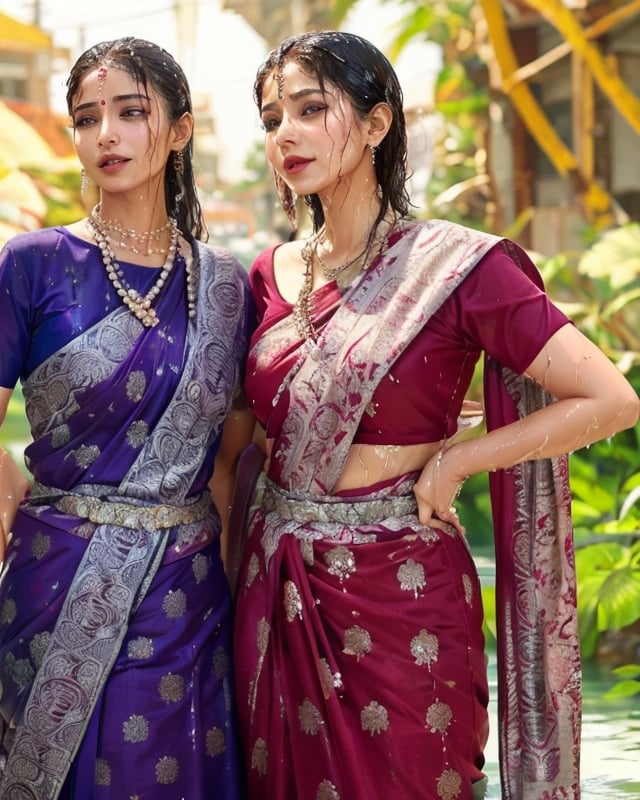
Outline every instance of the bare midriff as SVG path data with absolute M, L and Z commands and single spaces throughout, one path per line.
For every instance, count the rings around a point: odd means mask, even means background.
M 355 444 L 350 447 L 342 474 L 334 488 L 334 492 L 346 491 L 369 486 L 416 471 L 420 471 L 441 446 L 442 442 L 431 442 L 411 445 L 389 445 Z M 266 440 L 267 453 L 270 453 L 273 440 Z

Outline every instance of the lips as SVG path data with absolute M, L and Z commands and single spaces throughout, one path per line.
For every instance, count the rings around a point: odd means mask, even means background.
M 305 169 L 308 164 L 312 162 L 313 159 L 308 159 L 292 155 L 294 156 L 289 156 L 284 159 L 283 166 L 286 172 L 293 174 L 297 173 Z
M 101 157 L 98 164 L 101 169 L 108 171 L 120 168 L 130 160 L 117 154 L 106 154 Z

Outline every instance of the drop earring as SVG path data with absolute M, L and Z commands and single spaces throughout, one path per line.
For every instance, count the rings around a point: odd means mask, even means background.
M 373 145 L 369 145 L 371 156 L 372 163 L 375 167 L 376 159 L 377 146 Z
M 81 180 L 80 191 L 82 195 L 85 193 L 90 183 L 90 179 L 87 174 L 84 168 L 81 168 Z

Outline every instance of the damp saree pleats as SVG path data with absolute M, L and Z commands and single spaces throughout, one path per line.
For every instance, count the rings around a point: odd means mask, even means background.
M 5 738 L 8 754 L 0 790 L 1 796 L 52 800 L 77 796 L 80 786 L 89 798 L 134 791 L 138 780 L 153 784 L 153 798 L 174 797 L 178 785 L 188 796 L 216 775 L 232 799 L 240 796 L 230 701 L 230 600 L 219 558 L 219 519 L 210 502 L 199 502 L 207 478 L 203 462 L 218 436 L 239 377 L 245 336 L 245 288 L 239 265 L 229 255 L 196 245 L 195 272 L 200 283 L 196 324 L 187 321 L 183 288 L 172 278 L 157 304 L 162 324 L 147 330 L 122 307 L 41 364 L 26 381 L 25 396 L 35 441 L 28 454 L 37 480 L 31 501 L 19 512 L 2 587 L 2 680 L 5 692 L 15 685 L 15 700 L 2 699 L 3 715 L 14 729 Z M 168 720 L 184 706 L 198 707 L 208 694 L 206 706 L 187 724 L 203 736 L 178 752 L 191 752 L 194 763 L 182 763 L 165 732 L 152 726 L 153 714 Z M 158 700 L 146 699 L 134 676 L 137 659 L 154 685 Z M 119 761 L 121 752 L 137 762 L 136 779 L 101 756 L 109 752 Z M 141 712 L 119 722 L 118 692 L 126 701 L 124 708 Z M 138 752 L 154 753 L 154 763 L 140 763 L 131 747 L 138 743 Z M 173 649 L 186 629 L 195 631 L 193 641 L 182 641 L 183 655 Z M 42 599 L 29 592 L 28 580 L 43 580 Z M 206 671 L 217 698 L 193 676 Z M 141 637 L 138 617 L 147 621 L 149 636 Z M 163 503 L 172 523 L 153 512 Z M 67 514 L 60 512 L 66 500 L 74 504 Z M 105 519 L 93 517 L 95 501 Z M 202 775 L 192 766 L 209 762 Z M 71 575 L 65 553 L 75 560 Z M 50 396 L 49 409 L 37 399 Z M 139 634 L 128 640 L 129 626 Z M 93 712 L 100 706 L 99 724 Z M 140 528 L 131 521 L 146 520 Z
M 339 309 L 321 330 L 317 345 L 309 344 L 274 401 L 287 404 L 275 437 L 269 470 L 253 520 L 239 586 L 236 640 L 241 717 L 252 798 L 318 800 L 423 797 L 427 800 L 465 800 L 482 796 L 482 749 L 486 739 L 486 687 L 481 642 L 476 638 L 482 614 L 477 577 L 464 543 L 441 532 L 425 531 L 397 500 L 411 493 L 407 487 L 378 487 L 392 510 L 357 521 L 324 514 L 326 504 L 339 507 L 346 499 L 331 495 L 360 419 L 378 382 L 389 372 L 395 358 L 476 263 L 493 245 L 510 248 L 509 243 L 438 220 L 408 229 L 345 296 Z M 501 621 L 499 676 L 502 795 L 509 800 L 578 798 L 579 667 L 566 460 L 558 459 L 524 466 L 492 477 L 492 502 L 496 523 L 498 613 Z M 484 396 L 490 426 L 505 424 L 548 401 L 529 380 L 509 376 L 489 360 Z M 291 320 L 282 319 L 256 344 L 258 360 L 291 350 Z M 348 498 L 364 509 L 371 498 L 370 491 Z M 461 620 L 463 629 L 439 630 L 446 620 Z M 463 653 L 469 654 L 463 674 L 452 674 Z M 548 614 L 549 624 L 536 630 L 533 623 L 539 614 Z M 460 699 L 447 690 L 462 686 Z M 454 738 L 462 728 L 467 744 Z M 413 609 L 401 602 L 412 595 Z M 518 406 L 513 396 L 529 398 Z

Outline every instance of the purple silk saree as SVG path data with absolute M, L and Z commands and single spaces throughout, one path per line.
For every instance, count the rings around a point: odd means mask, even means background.
M 208 797 L 214 785 L 217 797 L 233 800 L 244 796 L 236 735 L 231 652 L 231 600 L 219 553 L 220 520 L 206 489 L 221 427 L 239 380 L 247 334 L 247 292 L 242 267 L 226 252 L 197 245 L 194 265 L 199 287 L 196 320 L 187 321 L 183 262 L 173 271 L 156 304 L 161 324 L 147 330 L 118 303 L 101 319 L 100 302 L 108 293 L 97 250 L 67 234 L 42 232 L 43 239 L 28 246 L 57 254 L 44 269 L 64 283 L 66 261 L 93 268 L 89 282 L 104 280 L 102 292 L 69 289 L 81 302 L 68 301 L 71 312 L 90 322 L 32 368 L 22 385 L 34 441 L 25 454 L 36 481 L 30 498 L 18 512 L 0 586 L 0 710 L 4 724 L 3 745 L 7 753 L 0 795 L 9 798 L 192 800 Z M 30 252 L 18 244 L 2 268 L 21 274 Z
M 346 494 L 331 494 L 356 430 L 377 383 L 388 375 L 396 358 L 497 239 L 439 221 L 411 227 L 348 293 L 315 344 L 307 344 L 274 400 L 275 435 L 268 476 L 262 481 L 239 583 L 236 636 L 239 712 L 252 798 L 314 800 L 406 800 L 467 800 L 484 796 L 482 751 L 487 737 L 487 690 L 481 629 L 482 609 L 477 575 L 464 540 L 455 534 L 425 528 L 418 523 L 412 489 L 414 476 Z M 578 798 L 577 763 L 579 708 L 579 668 L 565 462 L 513 471 L 503 486 L 494 484 L 499 596 L 508 616 L 500 654 L 503 797 L 515 800 Z M 542 402 L 537 389 L 513 375 L 507 379 L 494 363 L 485 390 L 491 425 L 502 424 Z M 282 318 L 255 345 L 256 371 L 290 354 L 296 335 L 290 318 Z M 515 506 L 525 492 L 518 476 L 536 473 L 557 476 L 557 482 L 527 480 L 532 503 Z M 514 411 L 513 398 L 522 394 L 526 383 L 531 403 Z M 507 558 L 514 555 L 514 532 L 520 569 L 513 576 Z

